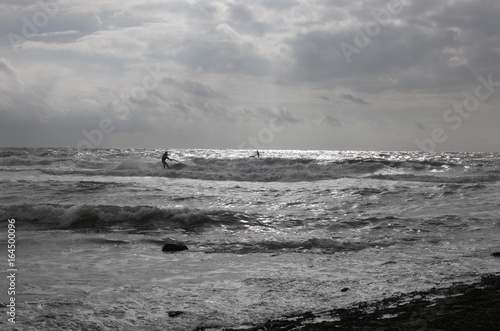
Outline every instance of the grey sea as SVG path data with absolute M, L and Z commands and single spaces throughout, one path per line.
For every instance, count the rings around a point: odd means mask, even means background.
M 169 170 L 161 165 L 163 150 L 144 149 L 0 148 L 0 225 L 2 232 L 1 309 L 7 312 L 8 294 L 7 236 L 8 220 L 15 219 L 16 324 L 9 322 L 6 313 L 0 320 L 0 329 L 12 327 L 22 330 L 216 330 L 249 326 L 292 313 L 313 312 L 319 314 L 327 309 L 347 307 L 353 303 L 378 300 L 395 294 L 477 280 L 481 275 L 500 271 L 500 262 L 490 254 L 500 250 L 500 153 L 452 153 L 276 150 L 264 150 L 258 159 L 248 150 L 170 149 Z M 163 243 L 172 240 L 183 242 L 190 250 L 173 253 L 162 252 Z

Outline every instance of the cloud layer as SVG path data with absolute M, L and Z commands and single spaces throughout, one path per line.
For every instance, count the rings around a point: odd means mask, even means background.
M 267 148 L 372 149 L 490 150 L 498 151 L 500 116 L 498 106 L 500 91 L 500 43 L 500 4 L 493 0 L 450 0 L 441 2 L 409 0 L 343 1 L 260 0 L 245 4 L 235 1 L 198 1 L 194 0 L 123 2 L 112 0 L 98 1 L 46 0 L 34 3 L 30 1 L 4 1 L 0 6 L 0 116 L 0 138 L 2 146 L 75 146 L 88 138 L 84 133 L 101 131 L 103 138 L 96 147 L 196 147 L 237 148 L 243 142 L 278 123 L 284 127 L 263 145 Z M 465 99 L 471 106 L 462 112 L 455 110 Z M 113 128 L 105 132 L 99 127 L 103 120 Z M 435 139 L 436 128 L 444 132 L 445 139 Z M 489 90 L 482 82 L 490 76 Z M 474 95 L 478 88 L 483 98 Z

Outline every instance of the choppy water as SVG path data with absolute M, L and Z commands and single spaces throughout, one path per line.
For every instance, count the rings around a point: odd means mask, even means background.
M 163 169 L 160 159 L 163 151 L 148 149 L 104 149 L 79 151 L 67 149 L 4 149 L 0 150 L 0 225 L 7 230 L 7 219 L 15 217 L 17 226 L 18 308 L 17 326 L 23 330 L 63 329 L 172 330 L 191 330 L 201 327 L 217 329 L 260 322 L 289 313 L 324 310 L 404 292 L 473 279 L 479 275 L 499 271 L 499 262 L 489 255 L 500 248 L 500 155 L 492 153 L 459 153 L 316 151 L 263 151 L 261 159 L 249 158 L 251 152 L 242 150 L 171 150 L 171 169 Z M 185 242 L 191 250 L 174 254 L 160 252 L 167 237 Z M 8 242 L 3 235 L 0 245 L 5 248 Z M 7 302 L 6 292 L 2 290 L 1 302 Z M 0 321 L 0 326 L 8 324 L 6 318 Z

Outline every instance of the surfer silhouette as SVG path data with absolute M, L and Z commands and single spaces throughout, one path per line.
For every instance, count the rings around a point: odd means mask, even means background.
M 254 157 L 260 158 L 260 154 L 258 150 L 254 152 L 256 153 L 255 154 L 250 156 L 252 158 L 256 158 Z
M 166 161 L 167 160 L 173 161 L 168 155 L 168 151 L 167 151 L 163 154 L 162 159 L 162 163 L 164 167 L 164 170 L 166 166 L 166 168 L 170 168 Z
M 254 157 L 260 158 L 260 154 L 258 150 L 254 152 L 256 153 L 255 154 L 250 156 L 252 158 L 256 158 Z

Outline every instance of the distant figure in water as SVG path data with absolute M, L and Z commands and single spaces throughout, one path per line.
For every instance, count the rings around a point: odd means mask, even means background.
M 169 167 L 166 161 L 167 160 L 173 161 L 168 155 L 168 151 L 167 151 L 163 154 L 162 158 L 162 162 L 165 170 L 165 166 L 167 168 L 169 168 Z
M 250 156 L 251 157 L 255 157 L 260 158 L 260 154 L 258 150 L 254 152 L 256 153 L 255 154 Z

